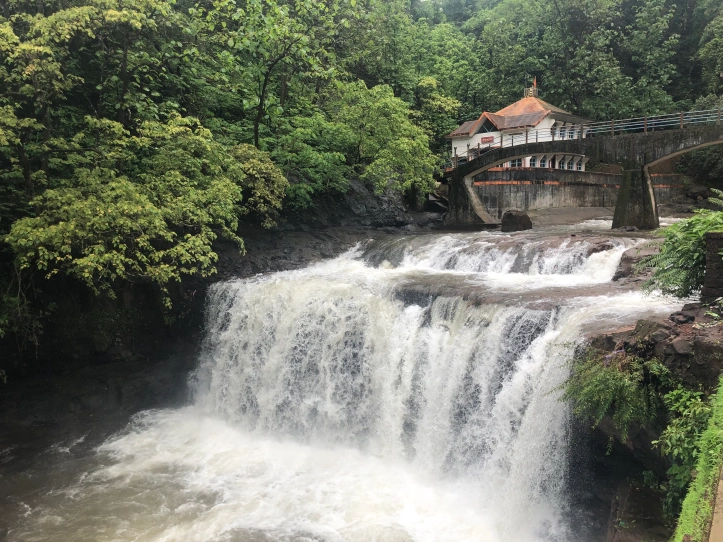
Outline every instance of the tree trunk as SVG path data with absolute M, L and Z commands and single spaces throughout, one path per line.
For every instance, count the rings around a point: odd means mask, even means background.
M 265 97 L 271 73 L 270 68 L 265 74 L 259 98 L 259 103 L 257 107 L 257 112 L 254 121 L 254 146 L 259 149 L 259 127 L 264 115 L 265 107 L 264 108 L 265 101 Z
M 283 73 L 281 81 L 280 101 L 280 105 L 283 109 L 287 98 L 288 88 L 288 76 Z
M 122 60 L 121 65 L 121 70 L 122 88 L 119 99 L 118 122 L 123 125 L 125 121 L 125 97 L 127 93 L 129 84 L 129 76 L 127 68 L 128 51 L 129 45 L 129 37 L 126 33 Z
M 31 199 L 35 197 L 35 191 L 34 184 L 32 178 L 31 164 L 30 160 L 26 155 L 24 147 L 21 144 L 18 148 L 18 155 L 22 168 L 22 172 L 26 191 L 28 195 Z

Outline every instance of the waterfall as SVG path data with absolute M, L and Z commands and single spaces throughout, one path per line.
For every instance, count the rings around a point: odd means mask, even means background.
M 415 236 L 365 244 L 339 257 L 301 270 L 217 283 L 208 292 L 205 339 L 197 370 L 192 373 L 193 404 L 183 409 L 140 413 L 125 430 L 99 447 L 99 463 L 70 488 L 58 492 L 37 511 L 32 533 L 14 540 L 31 540 L 71 533 L 74 540 L 367 541 L 583 542 L 568 524 L 567 474 L 569 409 L 559 398 L 575 346 L 587 331 L 613 328 L 649 314 L 671 310 L 665 301 L 611 286 L 610 282 L 623 252 L 638 241 L 479 233 Z M 89 518 L 104 518 L 103 537 Z
M 197 402 L 248 431 L 262 435 L 291 436 L 297 441 L 315 445 L 352 447 L 392 462 L 406 461 L 419 471 L 440 479 L 462 481 L 478 494 L 480 506 L 497 508 L 500 516 L 513 514 L 518 506 L 539 507 L 550 521 L 562 507 L 557 501 L 563 484 L 567 411 L 554 390 L 566 373 L 564 363 L 547 363 L 550 345 L 559 334 L 559 311 L 496 306 L 472 306 L 458 298 L 438 298 L 423 306 L 378 296 L 351 283 L 323 287 L 324 280 L 231 282 L 216 286 L 209 297 L 207 347 L 197 374 Z

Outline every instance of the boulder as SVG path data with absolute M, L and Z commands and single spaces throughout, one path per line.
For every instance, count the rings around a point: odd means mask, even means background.
M 693 349 L 691 343 L 681 338 L 676 338 L 672 343 L 673 348 L 677 354 L 685 356 L 693 354 Z
M 687 314 L 681 311 L 673 313 L 669 317 L 669 319 L 677 324 L 687 324 L 695 321 L 695 315 Z
M 714 195 L 710 188 L 706 186 L 702 185 L 694 185 L 686 188 L 686 196 L 691 199 L 698 200 L 706 199 Z
M 506 211 L 503 216 L 501 222 L 501 232 L 514 232 L 532 229 L 532 222 L 529 216 L 525 213 L 521 211 Z
M 587 255 L 588 257 L 594 254 L 606 251 L 611 250 L 615 247 L 611 242 L 607 241 L 603 241 L 590 245 L 587 251 Z
M 617 281 L 623 278 L 631 277 L 637 274 L 635 267 L 643 258 L 659 253 L 659 244 L 651 244 L 640 247 L 634 247 L 626 250 L 623 254 L 617 270 L 612 280 Z

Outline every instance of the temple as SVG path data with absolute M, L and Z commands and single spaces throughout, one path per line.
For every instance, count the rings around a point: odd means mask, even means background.
M 585 124 L 590 124 L 589 120 L 571 114 L 540 99 L 536 82 L 525 90 L 525 96 L 520 100 L 494 113 L 485 112 L 476 120 L 465 122 L 446 137 L 451 140 L 451 159 L 453 167 L 472 159 L 491 147 L 505 147 L 527 143 L 566 139 L 574 139 L 585 137 Z M 518 158 L 502 164 L 502 168 L 516 168 L 523 167 L 585 171 L 588 158 L 580 155 L 542 154 Z

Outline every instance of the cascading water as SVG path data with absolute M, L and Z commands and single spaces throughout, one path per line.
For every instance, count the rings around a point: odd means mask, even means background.
M 566 525 L 566 470 L 568 447 L 568 407 L 559 400 L 559 387 L 567 375 L 574 345 L 586 331 L 619 325 L 652 313 L 673 310 L 663 301 L 609 285 L 623 251 L 636 243 L 628 239 L 608 240 L 482 233 L 415 236 L 374 243 L 304 270 L 216 284 L 209 293 L 205 347 L 193 379 L 194 406 L 178 410 L 146 412 L 136 417 L 127 430 L 99 447 L 99 465 L 85 473 L 77 483 L 44 496 L 10 535 L 9 540 L 28 540 L 437 541 L 584 541 Z

